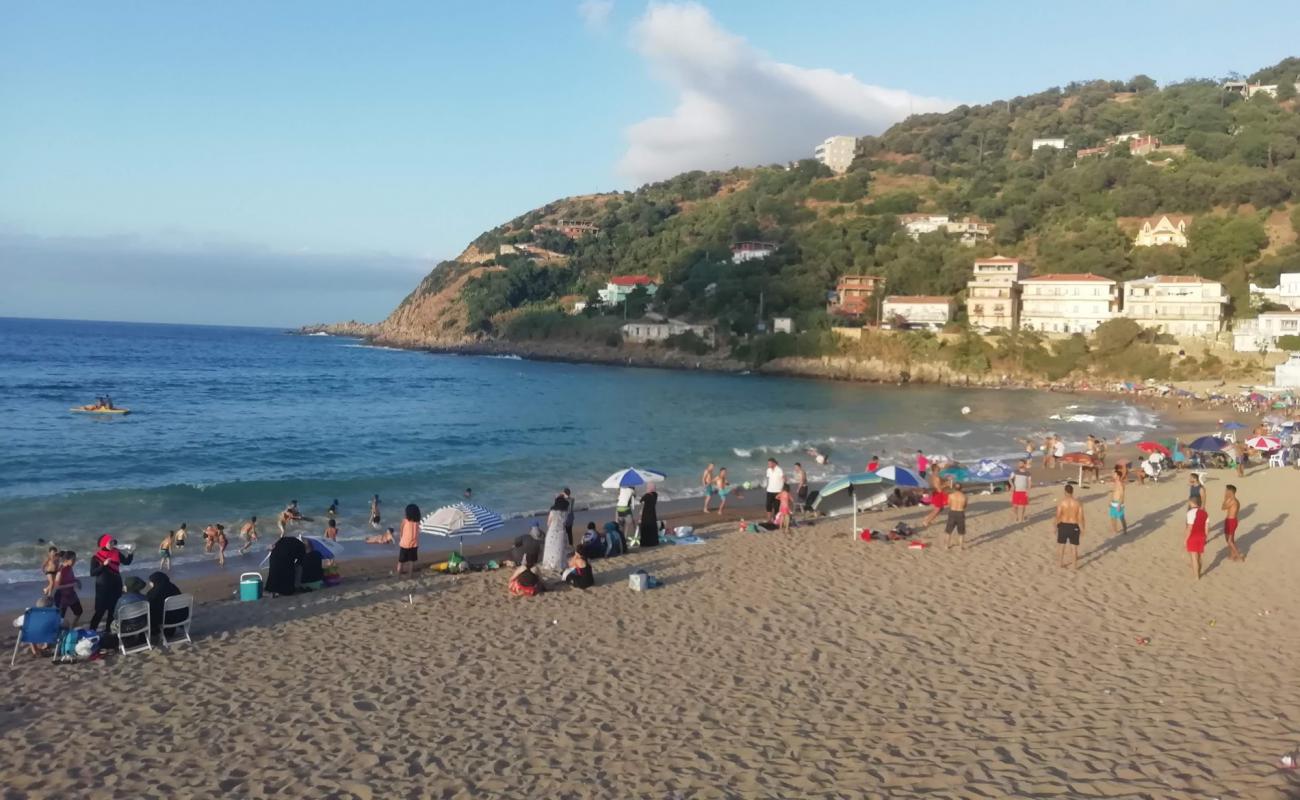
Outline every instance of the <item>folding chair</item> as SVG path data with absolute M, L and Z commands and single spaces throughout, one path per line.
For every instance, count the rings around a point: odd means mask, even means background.
M 147 600 L 119 605 L 112 628 L 118 637 L 119 649 L 123 655 L 152 649 L 150 626 L 150 610 Z M 127 639 L 136 640 L 136 644 L 128 646 Z
M 165 647 L 170 647 L 173 642 L 179 643 L 181 641 L 192 643 L 190 635 L 190 628 L 194 598 L 189 594 L 180 594 L 165 599 L 163 606 L 163 620 L 160 630 L 161 643 Z M 178 630 L 183 634 L 183 638 L 174 634 Z M 173 639 L 169 641 L 168 636 L 169 632 L 173 634 Z
M 1283 451 L 1279 450 L 1269 456 L 1269 460 L 1268 462 L 1270 467 L 1284 467 L 1284 458 Z
M 25 611 L 11 660 L 11 668 L 15 664 L 18 652 L 23 645 L 57 645 L 62 629 L 62 613 L 56 608 L 49 607 L 45 608 L 30 608 Z

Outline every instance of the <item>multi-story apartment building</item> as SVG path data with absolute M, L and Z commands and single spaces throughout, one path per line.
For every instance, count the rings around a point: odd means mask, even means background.
M 1116 281 L 1092 274 L 1050 274 L 1021 280 L 1019 324 L 1023 329 L 1055 333 L 1077 333 L 1090 334 L 1102 323 L 1116 316 L 1120 308 L 1120 292 Z
M 1224 311 L 1229 299 L 1220 283 L 1195 276 L 1149 276 L 1141 279 L 1125 281 L 1123 291 L 1123 313 L 1143 326 L 1176 336 L 1216 336 L 1223 329 Z
M 853 160 L 856 150 L 856 137 L 850 136 L 833 136 L 828 138 L 814 149 L 814 158 L 838 174 L 842 174 L 847 171 Z
M 974 261 L 972 278 L 967 285 L 967 318 L 971 327 L 986 330 L 996 328 L 1015 329 L 1018 325 L 1018 321 L 1021 281 L 1030 275 L 1030 265 L 1018 259 L 997 256 Z

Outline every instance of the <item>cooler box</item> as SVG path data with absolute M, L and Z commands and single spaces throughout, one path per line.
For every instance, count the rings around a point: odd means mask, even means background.
M 629 576 L 629 585 L 632 590 L 637 591 L 645 591 L 648 587 L 648 575 L 642 571 Z
M 254 572 L 250 572 L 241 574 L 239 585 L 239 599 L 242 601 L 255 601 L 262 599 L 263 588 L 262 579 L 260 573 Z

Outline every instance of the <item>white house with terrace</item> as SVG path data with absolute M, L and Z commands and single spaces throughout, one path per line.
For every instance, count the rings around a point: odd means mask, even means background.
M 1300 311 L 1261 312 L 1255 319 L 1243 319 L 1236 322 L 1233 329 L 1233 338 L 1234 350 L 1238 352 L 1271 352 L 1279 349 L 1278 344 L 1279 337 L 1300 335 Z
M 900 320 L 911 328 L 921 328 L 940 331 L 952 318 L 953 298 L 946 296 L 903 296 L 895 295 L 885 297 L 882 306 L 881 318 L 882 324 L 892 327 L 895 320 Z
M 1085 274 L 1052 274 L 1028 278 L 1021 281 L 1020 328 L 1049 333 L 1075 333 L 1090 334 L 1102 323 L 1115 317 L 1120 309 L 1120 295 L 1117 281 L 1085 272 Z

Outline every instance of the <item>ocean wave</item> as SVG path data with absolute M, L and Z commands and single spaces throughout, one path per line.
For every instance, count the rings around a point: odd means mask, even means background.
M 327 337 L 331 335 L 329 333 L 322 331 L 312 333 L 307 335 L 312 336 L 322 336 Z
M 972 430 L 965 430 L 963 431 L 948 432 L 944 431 L 937 431 L 937 435 L 953 438 L 963 438 L 971 434 Z

